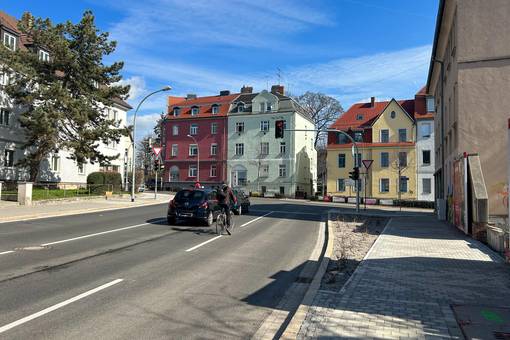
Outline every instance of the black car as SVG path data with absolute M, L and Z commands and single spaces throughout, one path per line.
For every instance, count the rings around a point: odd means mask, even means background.
M 167 220 L 169 225 L 173 225 L 177 223 L 178 220 L 198 220 L 204 222 L 206 225 L 211 226 L 219 213 L 219 209 L 216 197 L 216 191 L 209 189 L 190 189 L 192 188 L 179 191 L 171 201 L 170 201 L 167 214 Z
M 250 206 L 250 202 L 249 198 L 243 191 L 234 189 L 233 192 L 237 200 L 237 204 L 233 205 L 231 209 L 236 215 L 240 215 L 244 213 L 248 213 L 249 211 Z

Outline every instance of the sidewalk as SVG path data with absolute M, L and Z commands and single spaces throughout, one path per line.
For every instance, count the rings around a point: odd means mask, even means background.
M 140 193 L 136 195 L 135 202 L 131 202 L 130 196 L 118 197 L 112 197 L 108 199 L 102 198 L 85 199 L 70 201 L 54 201 L 44 204 L 40 204 L 29 206 L 22 206 L 15 202 L 11 202 L 1 201 L 0 208 L 0 223 L 11 222 L 38 218 L 62 216 L 118 209 L 144 206 L 158 204 L 167 203 L 174 196 L 167 193 L 158 193 L 157 199 L 154 199 L 154 193 Z
M 397 217 L 392 219 L 347 284 L 341 291 L 318 290 L 298 334 L 298 339 L 319 338 L 364 339 L 464 339 L 451 305 L 463 305 L 464 310 L 456 309 L 457 313 L 463 314 L 463 320 L 473 320 L 473 324 L 464 323 L 464 332 L 477 332 L 478 338 L 496 338 L 492 330 L 474 324 L 476 320 L 486 321 L 480 315 L 493 321 L 500 321 L 501 332 L 506 333 L 510 324 L 510 319 L 498 318 L 494 310 L 507 312 L 493 307 L 510 307 L 510 267 L 504 264 L 501 258 L 482 244 L 465 236 L 459 231 L 428 216 L 420 217 Z

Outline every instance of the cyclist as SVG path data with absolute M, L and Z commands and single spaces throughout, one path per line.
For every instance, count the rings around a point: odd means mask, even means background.
M 231 220 L 230 207 L 231 203 L 237 204 L 237 199 L 228 185 L 224 183 L 221 188 L 221 189 L 217 191 L 217 195 L 216 195 L 220 209 L 224 209 L 225 210 L 227 226 L 230 227 Z M 228 228 L 227 231 L 228 233 Z

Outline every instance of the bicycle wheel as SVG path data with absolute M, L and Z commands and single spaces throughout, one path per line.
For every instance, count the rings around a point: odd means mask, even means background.
M 234 214 L 235 213 L 231 212 L 230 221 L 230 225 L 226 225 L 226 231 L 227 231 L 229 235 L 233 235 L 232 234 L 235 224 L 234 218 Z
M 222 213 L 220 213 L 217 218 L 216 221 L 216 233 L 219 235 L 221 235 L 223 231 L 225 222 L 224 221 L 224 214 Z

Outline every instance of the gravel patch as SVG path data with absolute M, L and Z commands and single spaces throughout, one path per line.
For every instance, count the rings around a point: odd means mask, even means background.
M 337 215 L 336 219 L 328 221 L 333 225 L 334 249 L 333 254 L 328 264 L 328 267 L 322 279 L 320 289 L 330 291 L 339 292 L 371 247 L 384 228 L 388 219 L 381 217 L 358 216 L 352 215 Z

